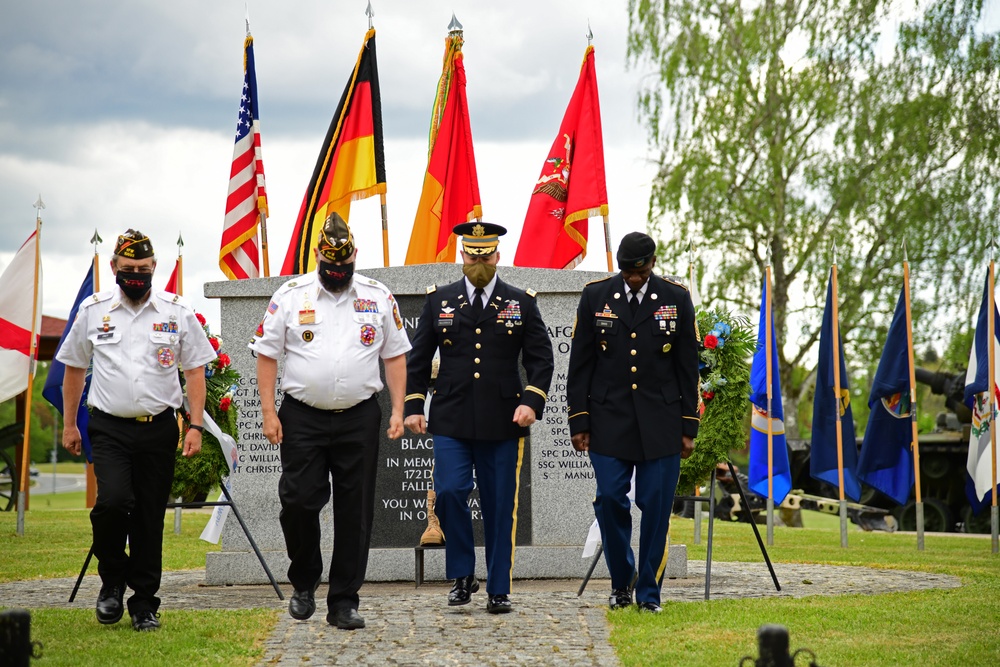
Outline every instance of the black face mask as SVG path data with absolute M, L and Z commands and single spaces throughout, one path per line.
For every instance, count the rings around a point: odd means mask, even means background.
M 143 273 L 129 272 L 118 270 L 116 276 L 116 282 L 126 296 L 134 301 L 142 299 L 150 290 L 152 282 L 152 273 Z
M 354 263 L 342 264 L 338 265 L 330 262 L 320 261 L 318 267 L 318 272 L 321 282 L 326 289 L 332 292 L 338 292 L 343 291 L 350 282 L 353 276 L 354 270 Z

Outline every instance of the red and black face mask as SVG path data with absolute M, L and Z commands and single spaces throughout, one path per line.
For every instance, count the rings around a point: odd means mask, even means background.
M 321 282 L 326 289 L 332 292 L 339 292 L 346 288 L 353 276 L 354 272 L 354 263 L 336 264 L 320 260 L 318 264 L 318 273 Z
M 151 288 L 152 280 L 152 273 L 147 273 L 129 272 L 118 270 L 116 274 L 116 282 L 126 296 L 135 301 L 142 299 Z

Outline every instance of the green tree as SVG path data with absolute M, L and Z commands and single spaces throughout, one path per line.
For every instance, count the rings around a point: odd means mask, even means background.
M 906 241 L 910 269 L 914 332 L 917 344 L 949 338 L 970 320 L 980 294 L 988 241 L 998 210 L 994 190 L 1000 174 L 1000 45 L 997 34 L 978 31 L 982 0 L 933 0 L 920 6 L 888 0 L 677 0 L 629 0 L 631 62 L 655 70 L 639 96 L 638 106 L 659 166 L 650 197 L 649 221 L 666 267 L 694 241 L 702 247 L 702 293 L 710 304 L 750 314 L 759 308 L 760 280 L 769 257 L 772 267 L 774 309 L 787 418 L 805 396 L 804 377 L 793 386 L 792 369 L 811 366 L 834 243 L 840 272 L 840 320 L 849 360 L 869 366 L 877 361 L 902 283 L 902 240 Z M 912 19 L 894 19 L 911 9 Z

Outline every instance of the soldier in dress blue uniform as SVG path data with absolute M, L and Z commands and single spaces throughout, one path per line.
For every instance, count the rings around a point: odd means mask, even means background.
M 589 451 L 597 482 L 595 513 L 599 523 L 606 562 L 612 578 L 611 609 L 631 606 L 633 585 L 639 610 L 660 612 L 660 586 L 666 562 L 667 530 L 682 458 L 691 456 L 699 424 L 698 336 L 693 303 L 685 286 L 653 275 L 656 244 L 648 235 L 635 232 L 624 236 L 617 253 L 620 274 L 588 284 L 581 295 L 570 356 L 567 391 L 571 440 L 576 451 Z M 631 546 L 630 480 L 635 473 L 635 498 L 641 514 L 639 555 L 637 561 Z
M 473 488 L 473 471 L 475 467 L 485 531 L 487 612 L 506 613 L 511 611 L 510 597 L 519 472 L 527 428 L 541 417 L 553 371 L 553 351 L 532 290 L 520 290 L 496 278 L 499 236 L 507 233 L 504 227 L 482 221 L 457 225 L 453 231 L 462 236 L 463 279 L 440 288 L 430 286 L 407 364 L 406 426 L 413 432 L 434 434 L 434 486 L 437 494 L 436 509 L 446 540 L 446 577 L 456 580 L 448 598 L 449 605 L 466 605 L 480 586 L 475 576 L 475 556 L 471 515 L 467 502 Z M 424 416 L 424 402 L 431 375 L 432 358 L 440 350 L 440 365 L 431 400 L 428 422 Z M 529 384 L 522 388 L 517 362 L 519 355 Z
M 55 358 L 66 365 L 63 387 L 64 417 L 63 447 L 76 456 L 81 452 L 81 435 L 76 426 L 76 414 L 84 387 L 88 365 L 93 365 L 92 383 L 87 400 L 92 412 L 88 428 L 97 485 L 97 501 L 91 513 L 93 549 L 102 583 L 96 606 L 96 617 L 101 624 L 115 624 L 124 616 L 123 599 L 126 586 L 135 592 L 126 603 L 135 631 L 157 631 L 160 599 L 156 596 L 161 582 L 164 515 L 172 482 L 179 434 L 175 410 L 181 407 L 183 396 L 178 369 L 183 369 L 191 419 L 183 440 L 183 455 L 190 457 L 200 452 L 206 390 L 204 365 L 217 357 L 192 309 L 182 297 L 150 288 L 156 264 L 152 243 L 142 232 L 130 229 L 118 237 L 111 263 L 117 285 L 82 302 L 75 321 Z

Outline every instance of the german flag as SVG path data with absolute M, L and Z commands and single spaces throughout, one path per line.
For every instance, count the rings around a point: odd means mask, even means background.
M 456 225 L 482 217 L 481 205 L 466 94 L 466 77 L 461 49 L 463 38 L 453 33 L 447 37 L 443 71 L 438 87 L 431 123 L 428 165 L 405 261 L 405 265 L 455 261 L 456 237 L 451 231 Z
M 330 213 L 337 212 L 348 221 L 351 202 L 386 192 L 383 134 L 376 54 L 375 29 L 367 32 L 354 69 L 331 122 L 300 210 L 281 271 L 281 275 L 293 275 L 307 272 L 315 268 L 314 249 L 319 230 Z

